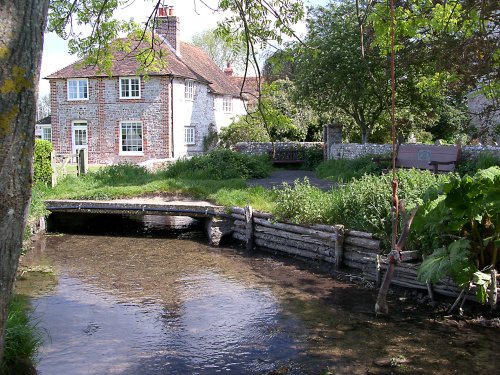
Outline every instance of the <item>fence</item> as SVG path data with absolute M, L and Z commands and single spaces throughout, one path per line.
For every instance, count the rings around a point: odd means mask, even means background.
M 251 250 L 255 245 L 265 250 L 275 251 L 313 260 L 323 261 L 331 264 L 335 269 L 339 269 L 343 266 L 359 270 L 366 279 L 374 281 L 376 285 L 380 284 L 382 274 L 388 268 L 388 261 L 386 257 L 380 255 L 380 240 L 370 233 L 346 229 L 341 225 L 317 225 L 305 226 L 276 221 L 274 217 L 270 214 L 254 211 L 249 207 L 241 208 L 234 206 L 231 210 L 231 215 L 234 221 L 233 229 L 233 238 L 246 243 L 247 250 Z M 449 278 L 432 285 L 417 281 L 418 263 L 418 251 L 404 251 L 402 255 L 403 262 L 397 265 L 392 283 L 399 286 L 427 291 L 432 300 L 434 292 L 447 296 L 456 297 L 462 292 Z M 467 298 L 474 299 L 475 290 L 471 287 Z M 491 284 L 490 293 L 497 294 L 496 284 Z
M 88 153 L 86 149 L 80 149 L 74 154 L 59 154 L 54 151 L 51 152 L 52 181 L 51 183 L 52 187 L 56 186 L 59 180 L 64 177 L 68 174 L 68 165 L 75 163 L 76 165 L 76 175 L 79 176 L 88 172 Z

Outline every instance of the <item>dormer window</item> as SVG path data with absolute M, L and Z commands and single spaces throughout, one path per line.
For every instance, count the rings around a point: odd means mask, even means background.
M 223 112 L 228 113 L 232 113 L 233 111 L 233 106 L 232 97 L 230 96 L 224 96 L 223 99 Z
M 85 79 L 67 79 L 67 100 L 88 100 L 88 79 L 84 78 Z
M 194 100 L 194 81 L 192 80 L 185 80 L 185 99 L 188 100 Z
M 141 97 L 140 82 L 140 77 L 128 77 L 126 78 L 120 78 L 120 99 L 136 99 Z

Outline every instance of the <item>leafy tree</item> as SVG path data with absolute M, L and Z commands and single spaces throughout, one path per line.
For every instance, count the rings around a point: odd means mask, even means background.
M 348 126 L 356 126 L 360 131 L 363 144 L 368 141 L 371 133 L 375 130 L 381 117 L 387 106 L 386 100 L 389 93 L 387 82 L 386 61 L 377 50 L 365 47 L 363 56 L 360 41 L 360 32 L 354 4 L 346 2 L 332 3 L 325 7 L 317 7 L 310 10 L 308 22 L 308 33 L 306 41 L 307 47 L 295 46 L 300 50 L 296 53 L 299 72 L 296 81 L 304 95 L 315 109 L 323 113 L 330 113 L 334 116 L 340 113 L 349 121 Z M 370 46 L 369 39 L 366 45 Z
M 150 0 L 152 12 L 145 26 L 129 21 L 114 20 L 113 13 L 121 2 L 120 0 L 0 0 L 0 102 L 0 342 L 0 363 L 3 357 L 5 324 L 7 311 L 18 263 L 31 192 L 31 177 L 36 111 L 36 97 L 44 32 L 48 23 L 48 29 L 69 40 L 70 51 L 85 58 L 85 63 L 96 64 L 104 71 L 109 71 L 113 63 L 112 52 L 118 49 L 134 54 L 142 64 L 142 72 L 154 69 L 156 63 L 163 64 L 161 57 L 151 48 L 135 49 L 127 42 L 113 42 L 121 32 L 129 33 L 141 40 L 154 41 L 153 35 L 156 27 L 155 18 L 161 5 L 162 0 Z M 255 56 L 256 48 L 273 40 L 281 43 L 283 34 L 293 35 L 291 26 L 304 15 L 301 0 L 218 0 L 217 10 L 230 12 L 229 17 L 221 24 L 221 35 L 238 34 L 244 35 L 244 47 L 248 56 Z M 88 35 L 81 35 L 73 24 L 86 25 L 92 32 Z
M 417 71 L 416 86 L 422 94 L 460 98 L 472 91 L 478 89 L 489 99 L 495 101 L 498 107 L 500 68 L 500 55 L 498 51 L 498 2 L 491 0 L 449 0 L 445 2 L 434 0 L 423 1 L 407 0 L 398 2 L 395 11 L 395 46 L 398 56 L 397 64 L 400 70 L 413 69 Z M 386 55 L 390 47 L 388 10 L 385 4 L 378 3 L 369 18 L 374 30 L 373 44 L 379 47 L 382 55 Z
M 218 66 L 222 69 L 226 67 L 228 63 L 232 64 L 235 69 L 239 71 L 243 71 L 246 63 L 246 54 L 241 37 L 233 36 L 229 39 L 227 37 L 223 38 L 217 31 L 216 29 L 209 29 L 193 35 L 193 44 L 203 49 Z

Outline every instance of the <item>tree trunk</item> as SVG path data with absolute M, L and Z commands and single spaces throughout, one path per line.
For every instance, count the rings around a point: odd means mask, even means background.
M 362 144 L 364 144 L 368 143 L 370 134 L 370 129 L 366 128 L 368 127 L 361 127 L 362 137 L 362 141 L 361 139 Z
M 0 362 L 3 357 L 5 324 L 8 312 L 8 307 L 20 254 L 31 192 L 34 131 L 36 112 L 36 100 L 40 70 L 41 56 L 49 0 L 0 0 Z

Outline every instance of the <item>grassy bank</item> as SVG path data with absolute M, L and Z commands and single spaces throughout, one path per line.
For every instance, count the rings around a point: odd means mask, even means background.
M 37 352 L 42 343 L 42 334 L 38 327 L 30 321 L 30 315 L 31 311 L 27 298 L 17 295 L 11 300 L 6 326 L 5 335 L 5 342 L 4 361 L 0 368 L 0 373 L 5 374 L 13 374 L 30 373 L 28 372 L 22 372 L 28 370 L 36 359 Z

